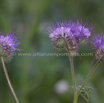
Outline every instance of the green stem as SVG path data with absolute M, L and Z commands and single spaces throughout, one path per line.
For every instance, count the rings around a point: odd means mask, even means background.
M 77 93 L 75 80 L 74 71 L 73 58 L 72 56 L 69 56 L 71 68 L 72 78 L 74 89 L 74 102 L 72 103 L 77 103 L 78 97 Z
M 91 75 L 99 64 L 100 62 L 104 57 L 103 55 L 103 57 L 98 60 L 98 61 L 92 69 L 85 80 L 80 88 L 77 93 L 79 96 L 79 94 L 86 83 L 90 77 Z
M 74 103 L 77 103 L 78 98 L 78 94 L 76 92 L 74 95 Z
M 70 53 L 70 49 L 69 48 L 66 40 L 65 39 L 65 44 L 66 48 L 65 48 L 68 53 L 69 58 L 71 67 L 71 71 L 73 84 L 74 88 L 74 99 L 73 103 L 77 103 L 78 96 L 77 93 L 76 85 L 75 80 L 74 71 L 73 58 Z
M 15 93 L 15 91 L 14 91 L 9 78 L 5 65 L 3 57 L 1 57 L 1 59 L 4 71 L 6 78 L 10 88 L 15 99 L 17 103 L 19 103 L 19 101 Z
M 75 79 L 74 72 L 73 59 L 73 57 L 71 56 L 69 56 L 71 68 L 72 78 L 74 89 L 74 94 L 77 92 L 76 87 Z

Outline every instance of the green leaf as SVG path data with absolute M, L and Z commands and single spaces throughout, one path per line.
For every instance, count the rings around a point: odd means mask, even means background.
M 80 93 L 81 96 L 88 102 L 89 102 L 89 95 L 93 89 L 94 88 L 86 86 L 84 87 L 83 87 Z M 79 90 L 81 86 L 79 85 L 76 87 L 77 91 Z M 74 86 L 70 86 L 73 88 L 74 88 Z
M 93 88 L 91 87 L 86 86 L 84 87 L 83 87 L 80 93 L 81 96 L 88 102 L 89 102 L 89 95 L 91 92 Z M 77 90 L 79 90 L 81 86 L 79 85 L 78 84 Z

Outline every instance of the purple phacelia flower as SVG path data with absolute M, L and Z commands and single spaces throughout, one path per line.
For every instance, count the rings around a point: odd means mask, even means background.
M 91 43 L 97 50 L 95 55 L 96 57 L 97 58 L 95 59 L 100 58 L 104 56 L 104 35 L 102 34 L 100 35 L 98 34 L 94 36 L 93 35 Z
M 84 27 L 87 25 L 83 25 L 82 21 L 80 24 L 78 20 L 77 19 L 77 23 L 71 21 L 67 22 L 63 21 L 61 22 L 57 22 L 56 25 L 52 24 L 52 28 L 49 26 L 47 26 L 47 29 L 49 33 L 49 37 L 50 37 L 53 44 L 54 45 L 58 48 L 63 48 L 67 49 L 66 47 L 66 43 L 68 47 L 70 51 L 71 52 L 76 51 L 78 49 L 78 45 L 81 44 L 85 44 L 90 36 L 91 36 L 91 32 L 93 28 L 92 27 L 86 28 L 88 27 Z
M 5 61 L 10 61 L 11 60 L 13 55 L 12 54 L 14 51 L 19 50 L 19 51 L 21 50 L 16 48 L 21 42 L 16 43 L 18 39 L 18 37 L 13 35 L 16 33 L 9 34 L 9 32 L 6 36 L 2 35 L 2 31 L 0 34 L 0 56 L 2 56 L 3 57 Z

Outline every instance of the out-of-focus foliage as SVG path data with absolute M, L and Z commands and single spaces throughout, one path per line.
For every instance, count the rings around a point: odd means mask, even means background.
M 72 103 L 73 99 L 73 89 L 68 86 L 72 86 L 72 81 L 69 61 L 67 56 L 52 56 L 52 53 L 65 53 L 66 51 L 61 52 L 57 50 L 52 46 L 51 41 L 46 32 L 46 25 L 51 25 L 51 23 L 55 23 L 56 21 L 69 20 L 77 21 L 77 19 L 82 20 L 85 24 L 86 20 L 94 26 L 95 26 L 94 32 L 92 34 L 99 32 L 100 34 L 104 29 L 104 0 L 0 0 L 0 29 L 3 30 L 4 34 L 15 31 L 17 36 L 19 36 L 20 41 L 22 41 L 21 45 L 17 48 L 23 49 L 22 53 L 31 53 L 26 55 L 21 55 L 17 50 L 12 61 L 6 64 L 6 65 L 11 82 L 18 97 L 21 103 Z M 102 61 L 95 71 L 86 85 L 95 88 L 90 95 L 89 103 L 104 103 L 104 61 Z M 80 57 L 74 57 L 75 72 L 77 85 L 81 85 L 84 80 L 91 69 L 96 62 L 96 60 L 91 64 L 94 56 L 90 55 L 88 56 L 81 56 L 83 62 L 81 63 Z M 1 63 L 0 64 L 0 103 L 15 103 L 15 101 L 7 83 Z M 84 46 L 80 46 L 79 51 L 80 53 L 89 52 L 95 52 L 89 44 L 88 44 Z M 87 103 L 83 98 L 79 96 L 78 103 Z M 39 53 L 51 53 L 51 56 L 45 56 Z M 59 83 L 60 80 L 65 82 Z
M 91 92 L 93 89 L 92 87 L 83 87 L 80 93 L 81 96 L 88 102 L 89 102 L 89 98 L 91 98 L 89 96 Z M 77 92 L 81 87 L 79 84 L 77 87 Z

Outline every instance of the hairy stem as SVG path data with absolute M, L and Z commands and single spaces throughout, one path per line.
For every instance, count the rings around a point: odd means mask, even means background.
M 99 64 L 104 57 L 103 55 L 103 57 L 98 60 L 98 61 L 92 69 L 85 80 L 82 85 L 78 91 L 78 96 L 79 94 L 86 83 L 90 77 L 91 75 Z
M 73 58 L 74 57 L 70 56 L 69 57 L 71 68 L 72 78 L 74 89 L 74 103 L 77 103 L 78 96 L 77 93 L 75 80 L 74 71 Z
M 71 68 L 72 77 L 74 88 L 74 93 L 76 93 L 77 92 L 76 87 L 75 79 L 74 72 L 73 59 L 73 57 L 71 56 L 69 56 Z
M 70 60 L 71 70 L 72 78 L 74 89 L 74 103 L 77 103 L 78 96 L 77 95 L 76 85 L 75 81 L 74 70 L 73 60 L 73 56 L 71 56 L 69 48 L 67 44 L 66 39 L 65 41 L 66 51 L 68 52 L 69 60 Z
M 3 57 L 1 57 L 1 59 L 4 71 L 6 78 L 10 88 L 15 99 L 17 103 L 19 103 L 19 101 L 16 95 L 15 91 L 14 91 L 9 78 L 5 65 Z
M 77 91 L 74 95 L 74 103 L 77 103 L 78 97 Z

